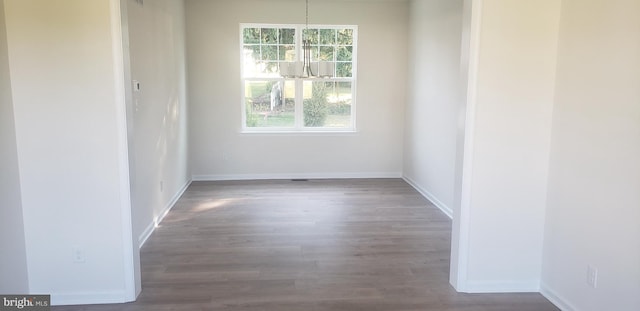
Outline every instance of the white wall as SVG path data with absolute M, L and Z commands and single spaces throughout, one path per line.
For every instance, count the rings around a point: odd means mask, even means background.
M 461 50 L 463 18 L 463 0 L 415 0 L 410 2 L 410 44 L 409 95 L 405 113 L 405 129 L 403 173 L 405 178 L 451 216 L 454 208 L 454 186 L 457 160 L 458 120 L 463 107 L 463 87 L 461 79 Z
M 359 26 L 358 43 L 357 121 L 358 134 L 302 134 L 298 135 L 240 134 L 241 123 L 239 23 L 304 23 L 304 1 L 275 0 L 271 1 L 246 0 L 232 1 L 186 0 L 188 85 L 190 105 L 190 143 L 192 171 L 195 179 L 244 178 L 337 177 L 371 177 L 400 176 L 402 168 L 403 115 L 406 95 L 407 63 L 408 3 L 403 1 L 310 1 L 310 24 L 354 24 Z
M 451 266 L 458 275 L 457 290 L 472 292 L 538 291 L 541 269 L 551 121 L 553 103 L 560 2 L 553 0 L 533 1 L 485 0 L 473 2 L 483 6 L 472 11 L 481 15 L 471 52 L 472 58 L 468 109 L 474 112 L 468 120 L 467 143 L 465 147 L 465 160 L 463 198 L 459 222 L 454 222 L 454 231 L 462 233 L 454 243 L 459 253 L 458 263 Z
M 20 173 L 30 293 L 51 293 L 53 304 L 120 302 L 133 298 L 130 221 L 128 217 L 128 173 L 124 113 L 124 98 L 118 97 L 121 78 L 117 73 L 117 49 L 119 18 L 118 2 L 106 0 L 95 1 L 77 0 L 5 0 L 6 26 Z M 74 262 L 73 247 L 80 247 L 84 262 Z
M 17 149 L 13 116 L 13 107 L 8 62 L 5 21 L 4 14 L 4 0 L 0 0 L 0 173 L 0 221 L 0 294 L 17 293 L 28 293 L 28 277 L 22 208 L 20 189 L 20 179 L 18 167 Z
M 553 122 L 543 274 L 543 292 L 568 310 L 616 310 L 623 311 L 640 310 L 640 71 L 640 2 L 633 0 L 564 0 L 561 19 L 557 82 Z M 596 290 L 585 283 L 588 264 L 598 269 L 598 281 Z
M 164 0 L 145 1 L 143 6 L 134 0 L 127 0 L 127 7 L 129 38 L 129 47 L 132 79 L 139 81 L 142 90 L 133 93 L 133 114 L 132 153 L 134 157 L 133 174 L 133 214 L 134 234 L 141 242 L 150 235 L 155 225 L 182 193 L 190 181 L 191 176 L 188 167 L 186 83 L 185 60 L 184 5 L 182 1 Z

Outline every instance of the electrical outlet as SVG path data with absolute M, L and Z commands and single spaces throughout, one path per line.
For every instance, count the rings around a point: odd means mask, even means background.
M 587 270 L 587 279 L 586 281 L 589 286 L 593 288 L 597 288 L 597 281 L 598 273 L 598 269 L 590 265 L 588 265 Z
M 72 254 L 73 262 L 78 263 L 83 263 L 86 261 L 84 251 L 81 247 L 77 246 L 73 246 L 75 247 L 72 247 Z

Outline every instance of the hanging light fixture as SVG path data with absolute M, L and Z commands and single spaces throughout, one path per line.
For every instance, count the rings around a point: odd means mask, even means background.
M 333 76 L 335 69 L 335 63 L 333 62 L 324 61 L 312 62 L 311 59 L 312 54 L 311 51 L 311 43 L 309 27 L 309 0 L 306 0 L 305 4 L 305 29 L 302 35 L 302 43 L 303 61 L 289 62 L 280 62 L 280 75 L 284 77 L 305 78 L 318 78 L 320 77 L 325 78 Z
M 306 0 L 305 23 L 305 31 L 303 34 L 303 68 L 302 77 L 305 78 L 315 76 L 311 68 L 311 41 L 309 37 L 309 0 Z

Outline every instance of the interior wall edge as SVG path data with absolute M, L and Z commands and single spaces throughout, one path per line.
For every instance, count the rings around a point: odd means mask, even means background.
M 578 309 L 571 304 L 568 300 L 551 288 L 543 282 L 541 282 L 540 287 L 540 293 L 551 302 L 563 311 L 577 311 Z
M 146 242 L 153 233 L 159 224 L 160 224 L 175 205 L 180 198 L 186 191 L 191 184 L 193 180 L 188 180 L 178 191 L 172 198 L 164 207 L 161 211 L 158 216 L 154 217 L 153 221 L 147 226 L 143 232 L 138 238 L 139 248 L 142 248 Z
M 49 293 L 51 296 L 51 302 L 52 306 L 66 306 L 77 305 L 100 304 L 115 304 L 128 302 L 126 291 L 99 291 L 101 292 L 68 293 Z
M 538 293 L 540 290 L 540 283 L 539 278 L 535 280 L 517 281 L 503 280 L 483 281 L 467 280 L 464 292 L 467 293 L 479 294 L 492 293 Z
M 118 153 L 119 157 L 118 162 L 120 170 L 120 195 L 122 227 L 122 232 L 125 287 L 123 300 L 127 302 L 134 301 L 141 291 L 141 281 L 139 265 L 139 254 L 133 254 L 138 251 L 133 235 L 132 211 L 129 152 L 129 133 L 127 115 L 127 87 L 128 83 L 126 79 L 127 73 L 127 65 L 125 59 L 125 55 L 123 27 L 123 20 L 127 17 L 122 15 L 121 6 L 121 0 L 110 0 L 111 16 L 111 28 L 113 55 L 114 85 L 115 98 L 118 102 L 115 103 L 118 117 L 116 121 L 120 151 Z
M 445 204 L 434 195 L 425 189 L 416 182 L 410 177 L 408 175 L 404 174 L 402 178 L 418 192 L 435 206 L 442 211 L 445 215 L 451 219 L 453 219 L 453 209 Z
M 381 178 L 402 178 L 402 172 L 363 172 L 361 173 L 315 173 L 265 174 L 225 174 L 203 175 L 192 175 L 192 181 L 221 181 L 244 180 L 271 180 L 294 179 L 358 179 Z
M 451 285 L 459 292 L 467 292 L 467 274 L 470 226 L 471 192 L 471 187 L 473 176 L 473 167 L 474 159 L 472 150 L 474 150 L 475 119 L 477 102 L 478 70 L 482 16 L 483 0 L 471 0 L 470 6 L 465 9 L 470 10 L 469 17 L 470 21 L 468 54 L 469 52 L 468 77 L 466 88 L 466 100 L 464 137 L 461 168 L 460 205 L 458 213 L 454 213 L 452 233 L 452 248 L 450 280 Z

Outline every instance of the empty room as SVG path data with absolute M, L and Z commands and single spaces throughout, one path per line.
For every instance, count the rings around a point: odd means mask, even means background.
M 634 0 L 0 0 L 0 310 L 229 310 L 242 311 L 331 310 L 640 311 L 640 15 L 640 1 Z

